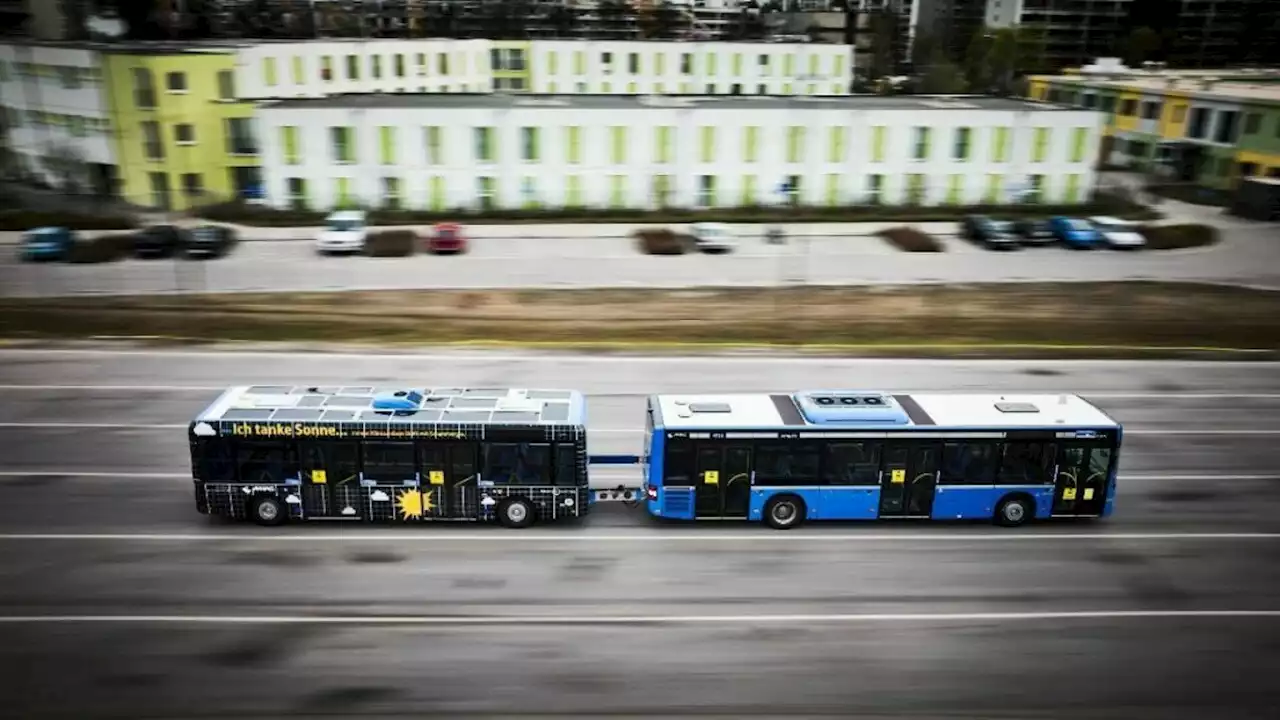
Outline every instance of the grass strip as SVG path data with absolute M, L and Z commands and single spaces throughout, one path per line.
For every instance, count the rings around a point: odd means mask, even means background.
M 384 291 L 355 292 L 101 297 L 0 300 L 0 337 L 12 340 L 129 337 L 178 342 L 263 341 L 425 346 L 466 343 L 619 349 L 769 346 L 822 349 L 847 354 L 986 356 L 1137 357 L 1203 355 L 1274 355 L 1280 346 L 1280 292 L 1190 283 L 1065 283 L 900 287 L 813 287 L 780 289 Z

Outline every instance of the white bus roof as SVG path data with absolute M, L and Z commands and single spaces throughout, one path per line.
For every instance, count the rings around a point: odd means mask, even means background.
M 1067 427 L 1116 428 L 1118 423 L 1088 401 L 1076 395 L 1042 394 L 982 394 L 894 393 L 854 390 L 817 390 L 784 394 L 753 393 L 693 395 L 656 395 L 650 401 L 655 410 L 655 424 L 673 430 L 748 429 L 765 430 L 799 428 L 842 430 L 857 429 L 880 430 L 892 428 L 950 428 L 1021 429 Z

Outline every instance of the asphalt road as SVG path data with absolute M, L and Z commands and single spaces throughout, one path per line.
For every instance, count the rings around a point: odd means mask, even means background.
M 1279 231 L 1275 226 L 1231 224 L 1223 228 L 1223 240 L 1217 247 L 1177 251 L 1126 253 L 1105 250 L 1085 252 L 1049 247 L 994 253 L 955 238 L 943 238 L 948 251 L 940 254 L 902 254 L 877 237 L 818 237 L 777 248 L 751 237 L 733 254 L 657 257 L 638 254 L 632 242 L 623 238 L 547 239 L 481 238 L 474 241 L 470 253 L 459 257 L 418 255 L 411 258 L 322 257 L 309 242 L 275 241 L 244 243 L 226 258 L 211 261 L 131 260 L 104 266 L 18 263 L 10 251 L 0 258 L 0 294 L 7 296 L 262 291 L 315 291 L 365 289 L 534 287 L 545 288 L 622 287 L 763 286 L 790 284 L 856 285 L 889 283 L 1172 280 L 1230 283 L 1262 287 L 1280 287 Z
M 7 716 L 20 717 L 464 717 L 500 713 L 553 716 L 623 714 L 657 717 L 1142 718 L 1271 718 L 1280 702 L 1280 577 L 1280 481 L 1275 443 L 1280 433 L 1280 368 L 1275 364 L 786 359 L 765 357 L 631 358 L 465 353 L 373 355 L 0 351 L 0 668 Z M 567 386 L 589 393 L 593 453 L 638 451 L 643 394 L 656 391 L 796 389 L 810 387 L 1081 392 L 1127 424 L 1118 515 L 1098 523 L 1055 523 L 1007 532 L 989 526 L 904 523 L 813 525 L 785 534 L 745 525 L 671 525 L 650 521 L 640 509 L 607 503 L 581 524 L 518 532 L 467 526 L 384 528 L 321 524 L 275 530 L 209 521 L 193 512 L 182 426 L 227 383 L 288 381 L 327 383 Z M 630 479 L 616 470 L 598 475 L 601 485 Z

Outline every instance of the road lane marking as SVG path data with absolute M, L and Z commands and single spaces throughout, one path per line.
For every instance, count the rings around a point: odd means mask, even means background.
M 464 626 L 487 625 L 590 625 L 789 624 L 812 623 L 817 624 L 991 622 L 1066 620 L 1280 618 L 1280 610 L 1221 609 L 1217 610 L 1108 610 L 1074 611 L 937 613 L 793 614 L 683 615 L 482 615 L 469 616 L 291 615 L 24 615 L 0 616 L 0 624 L 123 624 L 252 625 L 283 624 Z
M 189 427 L 189 423 L 106 423 L 84 422 L 0 422 L 0 429 L 18 429 L 49 430 L 53 429 L 82 430 L 88 429 L 134 431 L 169 430 L 184 430 Z M 1150 429 L 1124 428 L 1124 436 L 1231 436 L 1235 437 L 1280 435 L 1280 428 L 1270 429 L 1250 428 L 1246 429 Z M 645 432 L 644 428 L 588 428 L 588 434 L 641 435 Z

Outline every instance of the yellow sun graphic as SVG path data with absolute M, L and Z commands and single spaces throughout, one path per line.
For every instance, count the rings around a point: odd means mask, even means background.
M 415 489 L 402 491 L 396 498 L 396 509 L 401 515 L 403 519 L 421 519 L 425 513 L 434 510 L 433 497 L 434 490 L 423 492 Z

